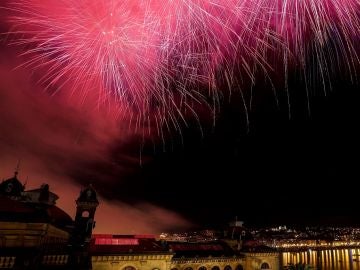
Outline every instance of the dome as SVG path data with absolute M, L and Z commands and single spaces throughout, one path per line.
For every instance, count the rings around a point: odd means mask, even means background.
M 0 193 L 1 195 L 12 196 L 21 196 L 21 194 L 24 190 L 24 186 L 17 178 L 17 174 L 14 174 L 16 175 L 12 178 L 8 179 L 4 181 L 0 184 Z
M 44 204 L 41 208 L 38 204 L 22 202 L 21 201 L 13 200 L 7 197 L 0 197 L 0 221 L 32 223 L 49 223 L 54 225 L 60 228 L 66 228 L 72 225 L 73 221 L 71 217 L 65 212 L 61 209 L 54 205 L 49 206 Z
M 47 207 L 47 215 L 50 220 L 50 222 L 56 225 L 61 227 L 65 227 L 65 228 L 71 225 L 73 225 L 73 221 L 72 219 L 65 211 L 58 207 L 54 205 Z

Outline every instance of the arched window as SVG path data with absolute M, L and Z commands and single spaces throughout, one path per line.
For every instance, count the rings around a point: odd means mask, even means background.
M 270 269 L 270 268 L 269 264 L 265 262 L 266 263 L 262 263 L 261 265 L 261 269 Z
M 136 268 L 132 266 L 126 266 L 126 267 L 122 269 L 124 270 L 136 270 Z
M 224 270 L 232 270 L 231 266 L 227 265 L 228 266 L 225 266 Z
M 183 270 L 193 270 L 193 268 L 191 267 L 187 267 Z
M 221 269 L 217 266 L 214 266 L 214 268 L 213 266 L 211 270 L 219 270 Z
M 208 269 L 204 266 L 202 266 L 197 270 L 206 270 Z
M 244 270 L 243 266 L 242 265 L 238 265 L 236 268 L 236 270 Z

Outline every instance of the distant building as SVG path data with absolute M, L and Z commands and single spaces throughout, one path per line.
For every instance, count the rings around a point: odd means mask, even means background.
M 83 269 L 106 270 L 110 269 L 125 270 L 236 270 L 279 269 L 279 254 L 271 248 L 253 245 L 244 247 L 242 244 L 243 224 L 239 222 L 231 224 L 229 231 L 222 240 L 198 241 L 166 241 L 155 236 L 113 235 L 92 235 L 92 231 L 95 225 L 95 215 L 96 209 L 99 204 L 96 193 L 92 186 L 88 186 L 81 191 L 76 201 L 76 215 L 74 220 L 62 210 L 56 206 L 57 195 L 49 190 L 49 186 L 45 184 L 39 188 L 25 191 L 25 187 L 17 178 L 17 172 L 14 177 L 0 183 L 0 269 Z

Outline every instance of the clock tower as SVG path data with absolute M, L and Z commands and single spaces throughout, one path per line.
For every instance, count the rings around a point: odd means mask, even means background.
M 74 239 L 75 240 L 73 244 L 78 246 L 85 247 L 89 245 L 91 239 L 92 231 L 95 226 L 95 222 L 94 218 L 96 209 L 99 204 L 96 192 L 93 187 L 89 185 L 81 191 L 79 196 L 76 202 L 77 207 L 76 210 L 75 222 Z
M 99 204 L 96 192 L 93 187 L 89 185 L 81 191 L 79 196 L 76 201 L 76 213 L 74 227 L 70 241 L 71 254 L 72 254 L 70 258 L 69 269 L 74 270 L 85 270 L 92 269 L 91 262 L 91 257 L 89 253 L 90 243 L 91 239 L 92 231 L 95 226 L 95 220 L 94 220 L 96 209 Z

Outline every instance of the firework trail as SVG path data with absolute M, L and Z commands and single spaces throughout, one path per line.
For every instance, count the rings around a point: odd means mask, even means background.
M 177 126 L 177 120 L 187 112 L 196 114 L 196 106 L 207 103 L 215 112 L 221 93 L 218 88 L 230 90 L 239 87 L 245 81 L 255 84 L 258 71 L 271 79 L 273 73 L 281 73 L 286 80 L 289 68 L 298 68 L 303 71 L 303 78 L 311 75 L 311 66 L 317 66 L 323 85 L 340 64 L 345 66 L 351 75 L 359 62 L 356 46 L 360 32 L 360 2 L 355 0 L 130 0 L 19 0 L 7 7 L 12 13 L 10 20 L 16 35 L 15 43 L 25 45 L 30 60 L 24 64 L 36 67 L 44 67 L 48 70 L 42 81 L 47 85 L 54 85 L 58 88 L 69 81 L 73 90 L 84 94 L 97 93 L 99 102 L 115 101 L 122 110 L 136 115 L 136 126 L 154 120 L 159 128 L 164 125 Z

